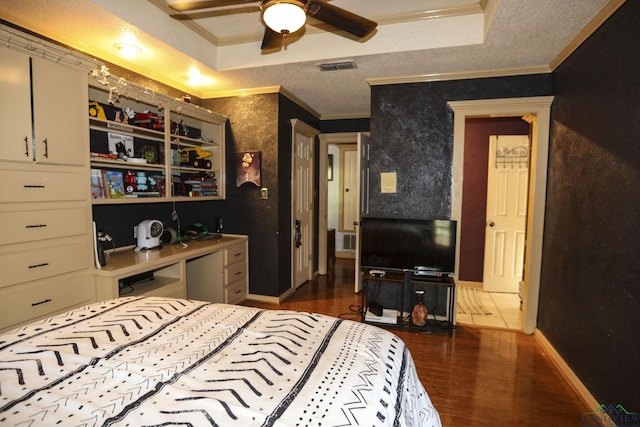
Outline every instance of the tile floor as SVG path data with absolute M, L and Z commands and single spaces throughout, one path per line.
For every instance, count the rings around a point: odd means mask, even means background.
M 462 324 L 521 330 L 520 311 L 520 301 L 517 294 L 485 292 L 481 289 L 477 289 L 477 293 L 480 300 L 486 309 L 486 314 L 462 314 L 457 309 L 456 318 L 456 324 Z

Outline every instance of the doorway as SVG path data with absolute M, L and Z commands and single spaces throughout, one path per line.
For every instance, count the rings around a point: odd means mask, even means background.
M 528 198 L 524 269 L 522 294 L 523 298 L 522 328 L 525 333 L 532 334 L 536 329 L 540 284 L 540 275 L 544 221 L 550 118 L 550 110 L 553 96 L 539 97 L 448 102 L 454 113 L 454 131 L 452 201 L 451 218 L 458 221 L 459 228 L 462 222 L 462 188 L 464 169 L 465 123 L 468 117 L 528 117 L 531 121 L 532 129 L 530 163 L 530 174 Z M 460 240 L 460 229 L 458 228 L 455 281 L 459 282 Z

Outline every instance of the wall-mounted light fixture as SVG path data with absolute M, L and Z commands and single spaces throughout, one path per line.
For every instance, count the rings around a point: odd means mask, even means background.
M 114 45 L 119 51 L 121 56 L 127 59 L 132 59 L 138 56 L 141 52 L 141 48 L 135 45 L 127 43 L 117 43 Z

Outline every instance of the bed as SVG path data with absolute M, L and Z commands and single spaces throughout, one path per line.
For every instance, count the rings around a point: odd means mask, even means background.
M 87 306 L 13 330 L 0 336 L 0 425 L 125 426 L 372 426 L 440 426 L 439 416 L 417 376 L 412 357 L 402 341 L 392 333 L 373 326 L 323 315 L 283 310 L 265 310 L 241 306 L 156 297 L 125 297 Z

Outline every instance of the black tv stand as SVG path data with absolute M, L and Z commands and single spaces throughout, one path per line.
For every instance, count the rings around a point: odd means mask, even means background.
M 416 275 L 413 270 L 404 270 L 380 268 L 365 268 L 362 275 L 363 289 L 361 296 L 361 321 L 379 326 L 397 328 L 401 330 L 406 326 L 411 331 L 430 334 L 435 333 L 445 333 L 451 337 L 455 327 L 454 322 L 455 282 L 452 277 L 444 276 Z M 416 302 L 414 301 L 415 287 L 433 286 L 445 289 L 447 297 L 447 312 L 444 319 L 435 319 L 430 314 L 427 324 L 423 326 L 414 325 L 411 320 L 411 313 L 404 312 L 405 290 L 409 291 L 411 296 L 410 301 L 411 308 Z M 383 316 L 376 316 L 368 310 L 368 290 L 373 282 L 379 283 L 379 286 L 394 286 L 399 287 L 399 294 L 394 307 L 384 307 Z M 386 273 L 382 276 L 377 275 L 373 276 L 368 272 L 372 270 L 381 270 Z

